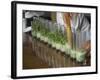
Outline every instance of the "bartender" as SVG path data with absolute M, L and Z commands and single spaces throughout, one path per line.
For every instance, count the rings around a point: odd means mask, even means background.
M 58 12 L 57 13 L 57 17 L 56 15 L 57 23 L 62 25 L 65 26 L 63 27 L 62 27 L 64 31 L 64 27 L 67 29 L 66 30 L 66 32 L 68 44 L 69 44 L 71 48 L 75 48 L 73 47 L 75 44 L 76 42 L 76 47 L 80 49 L 80 48 L 85 50 L 86 52 L 86 56 L 88 59 L 86 63 L 91 62 L 89 60 L 90 60 L 89 56 L 90 58 L 91 43 L 91 29 L 90 31 L 91 28 L 90 23 L 86 16 L 85 15 L 87 14 L 81 13 L 70 13 L 64 12 L 66 13 Z

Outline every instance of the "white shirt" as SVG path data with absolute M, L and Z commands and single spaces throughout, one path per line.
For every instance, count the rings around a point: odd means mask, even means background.
M 73 35 L 73 38 L 76 38 L 74 40 L 76 41 L 77 47 L 79 47 L 86 41 L 90 40 L 91 37 L 89 36 L 91 36 L 90 31 L 90 26 L 89 22 L 86 17 L 85 17 L 83 13 L 78 13 L 77 15 L 73 15 L 71 18 L 71 27 Z M 65 25 L 63 17 L 63 14 L 61 12 L 57 12 L 57 23 L 61 25 L 62 25 L 66 26 Z M 62 31 L 64 28 L 65 27 L 62 27 Z

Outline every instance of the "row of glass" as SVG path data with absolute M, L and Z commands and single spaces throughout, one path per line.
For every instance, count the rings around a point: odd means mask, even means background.
M 73 37 L 74 49 L 71 49 L 67 42 L 66 30 L 64 26 L 56 23 L 52 22 L 51 21 L 40 18 L 34 18 L 32 24 L 32 36 L 35 37 L 36 37 L 45 42 L 49 44 L 53 47 L 63 52 L 65 52 L 65 54 L 70 55 L 70 57 L 74 58 L 75 59 L 79 62 L 83 62 L 85 59 L 85 52 L 84 50 L 80 50 L 78 49 L 82 43 L 83 41 L 81 40 L 85 38 L 80 38 L 84 36 L 85 35 L 81 32 L 80 34 L 75 32 L 74 30 L 73 33 Z

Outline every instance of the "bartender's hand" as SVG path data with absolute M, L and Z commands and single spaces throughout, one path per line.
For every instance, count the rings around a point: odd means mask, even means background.
M 85 65 L 91 65 L 91 41 L 89 40 L 90 41 L 86 41 L 82 46 L 82 50 L 83 48 L 86 52 L 85 58 L 86 58 L 84 62 Z
M 89 57 L 90 56 L 91 48 L 91 41 L 90 40 L 86 41 L 82 46 L 82 50 L 83 48 L 86 52 L 86 56 Z

